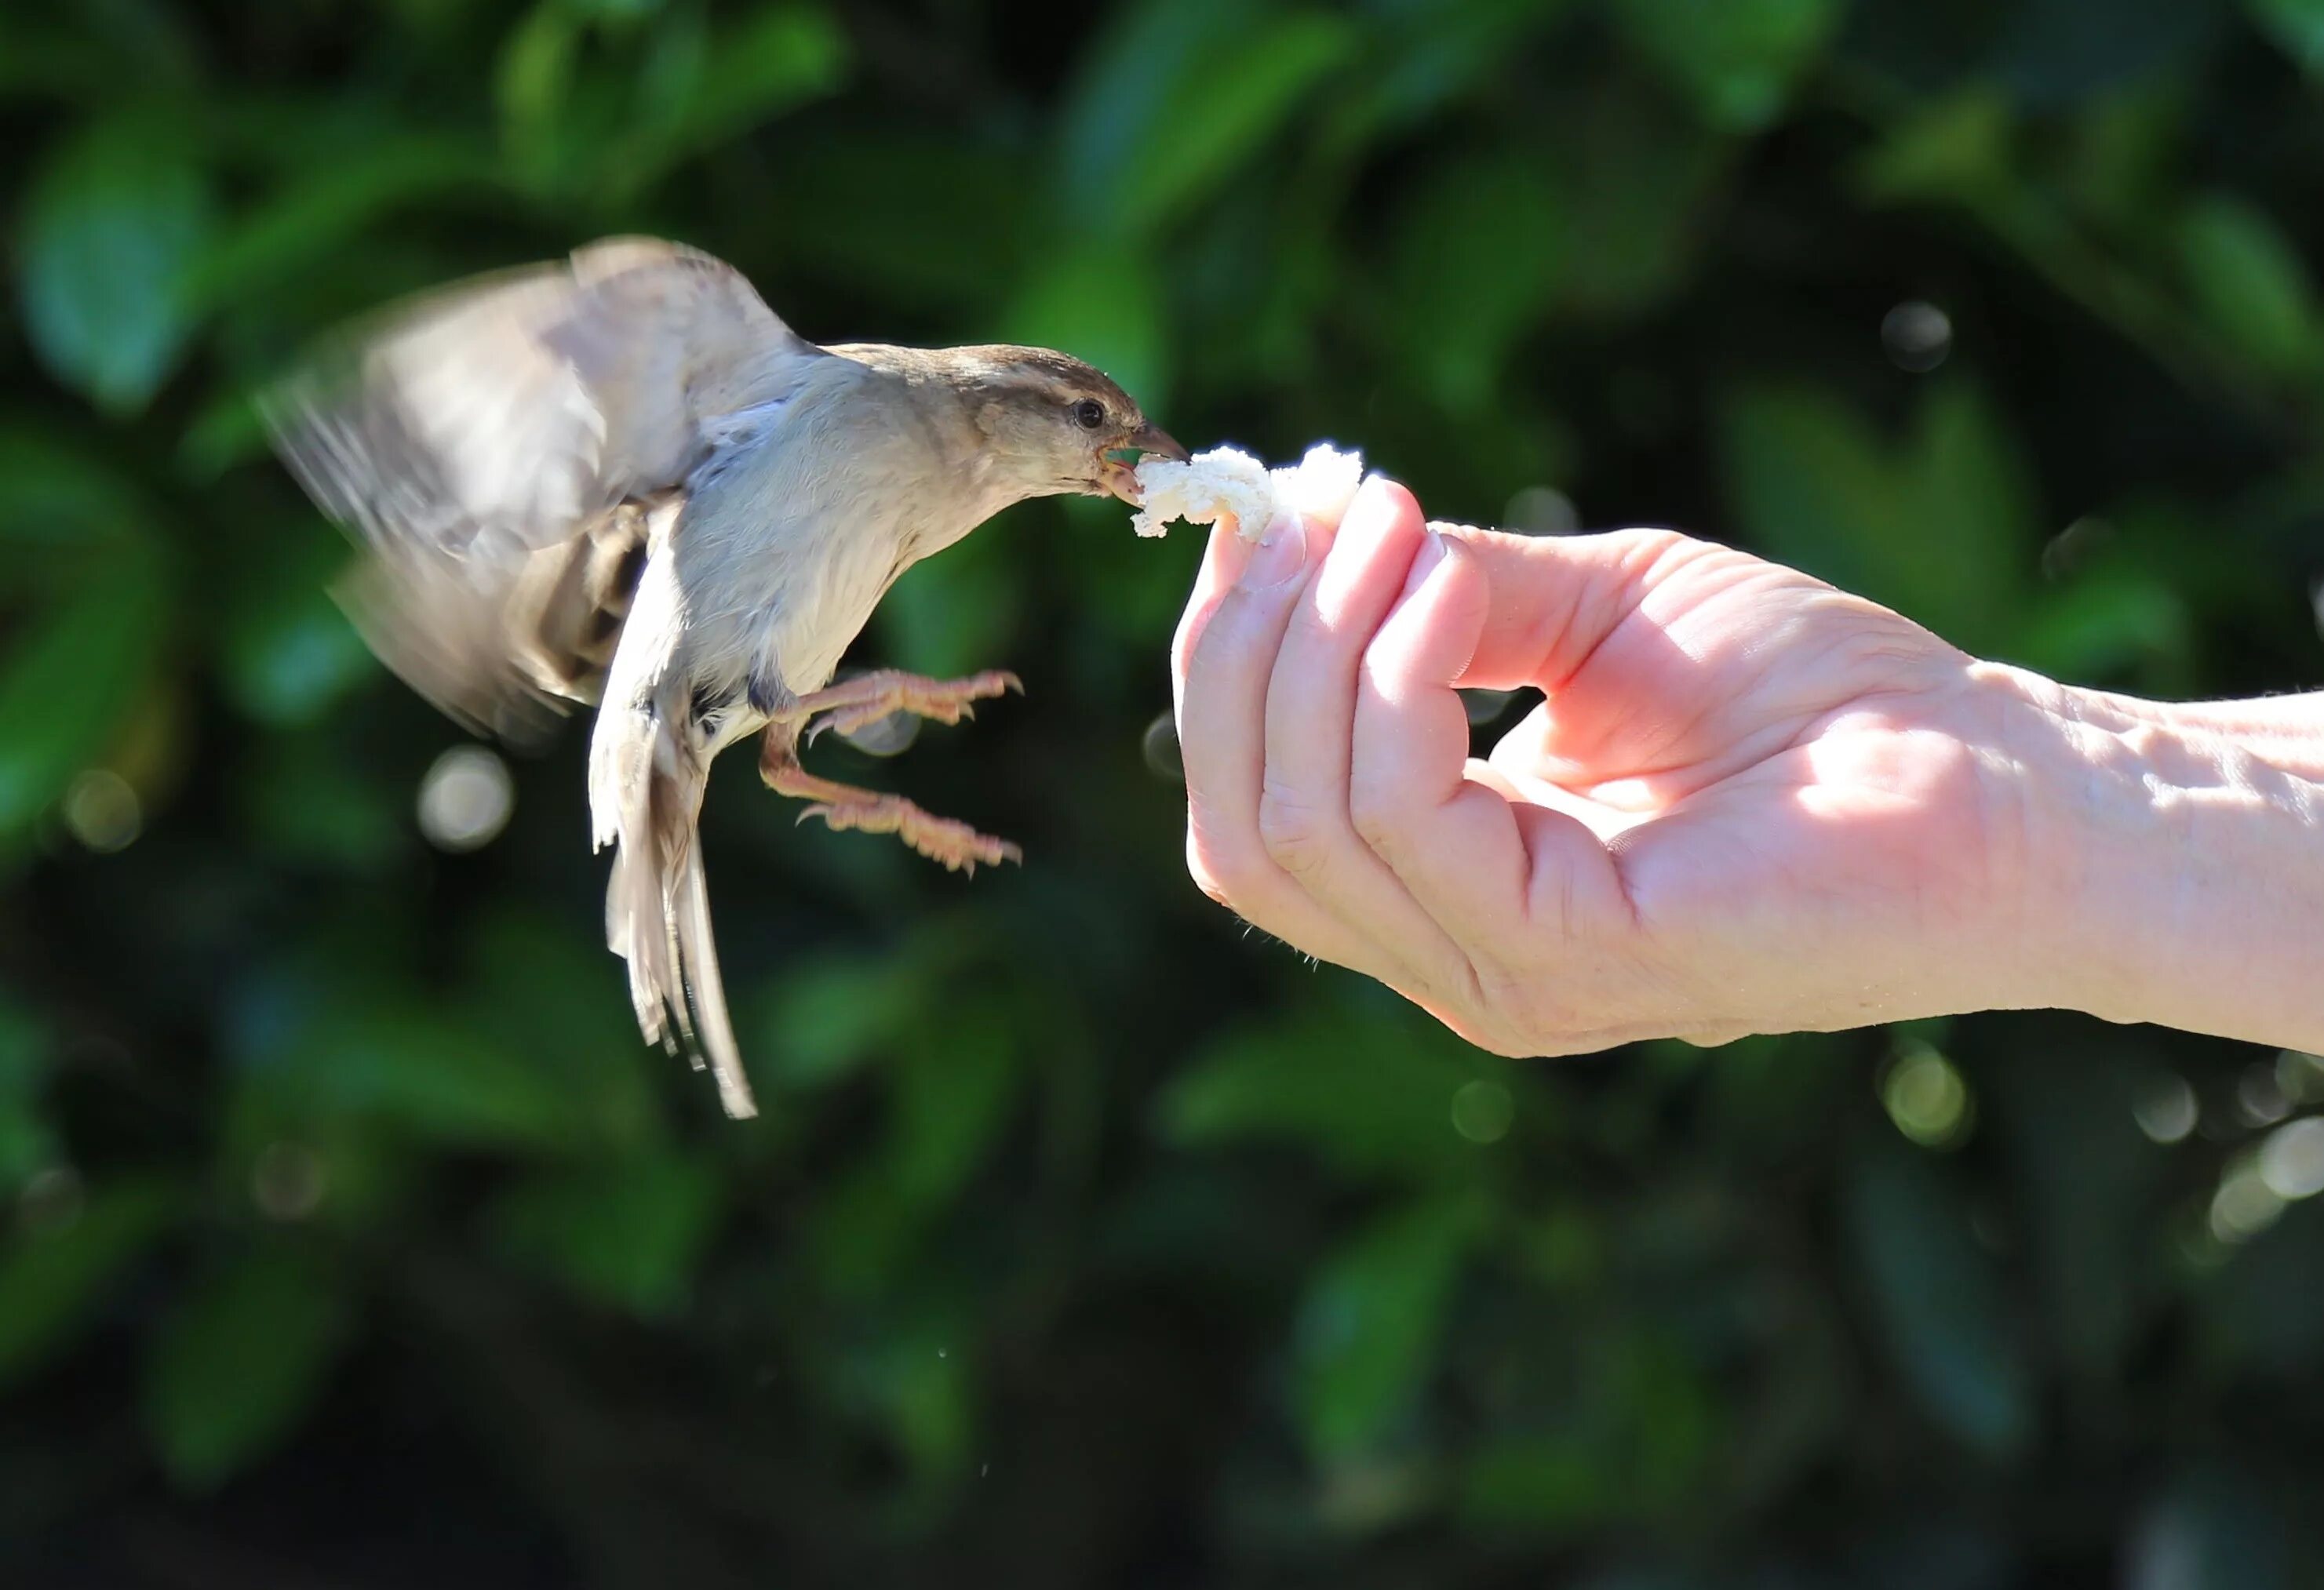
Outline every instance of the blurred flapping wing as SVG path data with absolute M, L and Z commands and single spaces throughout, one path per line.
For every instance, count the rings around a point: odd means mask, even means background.
M 582 248 L 567 262 L 473 280 L 389 311 L 345 335 L 261 400 L 277 450 L 317 504 L 362 542 L 369 556 L 339 594 L 368 642 L 410 685 L 467 726 L 521 739 L 561 697 L 591 701 L 628 600 L 651 508 L 667 507 L 722 443 L 788 393 L 822 352 L 791 332 L 735 270 L 700 252 L 650 239 L 613 239 Z M 574 602 L 575 589 L 599 590 L 604 600 Z

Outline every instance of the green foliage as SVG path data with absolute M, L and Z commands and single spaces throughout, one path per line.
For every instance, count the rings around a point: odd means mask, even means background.
M 212 201 L 194 152 L 157 116 L 143 116 L 94 125 L 50 155 L 35 182 L 23 217 L 22 307 L 32 343 L 56 377 L 112 411 L 132 412 L 145 405 L 177 361 L 191 328 L 190 276 L 213 225 Z
M 0 1384 L 12 1384 L 39 1366 L 44 1356 L 59 1347 L 117 1280 L 164 1231 L 170 1221 L 172 1189 L 153 1180 L 123 1181 L 73 1196 L 82 1206 L 61 1212 L 59 1229 L 47 1229 L 45 1221 L 18 1232 L 0 1255 Z
M 1844 0 L 1621 0 L 1613 9 L 1618 21 L 1642 52 L 1688 94 L 1712 124 L 1740 132 L 1757 131 L 1779 116 L 1796 78 L 1814 62 L 1845 13 Z
M 1480 1207 L 1471 1199 L 1453 1195 L 1395 1211 L 1363 1227 L 1323 1257 L 1309 1285 L 1299 1312 L 1300 1374 L 1294 1399 L 1309 1449 L 1324 1462 L 1354 1455 L 1388 1432 L 1396 1420 L 1409 1413 L 1429 1368 L 1438 1357 L 1453 1289 L 1480 1231 Z
M 666 1155 L 537 1173 L 510 1189 L 487 1212 L 495 1241 L 518 1262 L 552 1275 L 586 1297 L 650 1317 L 670 1317 L 687 1303 L 693 1273 L 714 1230 L 719 1184 L 710 1167 Z
M 1891 1142 L 1861 1150 L 1850 1165 L 1846 1211 L 1854 1254 L 1871 1289 L 1886 1346 L 1928 1418 L 1988 1457 L 2004 1460 L 2020 1453 L 2031 1437 L 2034 1414 L 2027 1365 L 2015 1337 L 1998 1274 L 1974 1238 L 1969 1211 L 1939 1169 Z
M 173 1480 L 193 1490 L 213 1489 L 286 1437 L 310 1405 L 345 1336 L 352 1301 L 305 1262 L 290 1253 L 261 1251 L 241 1257 L 193 1282 L 183 1303 L 155 1337 L 146 1368 L 145 1409 L 158 1454 Z
M 728 983 L 765 1116 L 724 1123 L 704 1077 L 638 1042 L 586 840 L 581 723 L 511 768 L 514 821 L 479 850 L 434 850 L 414 815 L 425 770 L 464 739 L 374 664 L 327 594 L 346 549 L 267 456 L 249 392 L 326 327 L 417 289 L 632 229 L 678 236 L 732 259 L 813 337 L 1052 342 L 1099 361 L 1180 438 L 1289 455 L 1323 436 L 1361 447 L 1443 517 L 1489 523 L 1555 491 L 1591 525 L 1669 521 L 1805 566 L 1987 655 L 2107 688 L 2197 696 L 2316 685 L 2324 551 L 2324 325 L 2316 284 L 2324 12 L 2308 0 L 1929 5 L 1923 0 L 1139 0 L 1082 10 L 793 0 L 399 0 L 371 6 L 128 1 L 0 9 L 11 324 L 0 371 L 0 1580 L 146 1583 L 159 1539 L 177 1577 L 647 1585 L 1582 1583 L 1615 1586 L 2311 1584 L 2324 1569 L 2308 1515 L 2324 1338 L 2324 1215 L 2310 1199 L 2218 1225 L 2211 1200 L 2319 1090 L 2295 1060 L 2036 1015 L 1527 1063 L 1478 1053 L 1388 993 L 1242 932 L 1185 881 L 1181 801 L 1140 749 L 1169 699 L 1165 652 L 1200 546 L 1133 542 L 1116 503 L 1031 504 L 908 574 L 849 661 L 946 673 L 1003 666 L 1029 689 L 888 759 L 825 742 L 814 763 L 1021 841 L 1028 865 L 962 880 L 875 839 L 798 827 L 736 753 L 712 781 L 704 831 Z M 1884 346 L 1883 316 L 1921 299 L 1947 317 L 1941 345 Z M 1941 1121 L 1894 1067 L 1943 1055 Z

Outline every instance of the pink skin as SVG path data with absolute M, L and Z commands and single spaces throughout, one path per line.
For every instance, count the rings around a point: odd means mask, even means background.
M 1545 539 L 1426 526 L 1409 492 L 1374 478 L 1339 524 L 1279 522 L 1258 547 L 1215 528 L 1173 650 L 1189 802 L 1188 866 L 1205 892 L 1288 944 L 1390 984 L 1471 1041 L 1505 1053 L 1573 1053 L 1651 1035 L 1716 1043 L 1757 1031 L 1822 1030 L 1975 1008 L 2067 1003 L 2126 1016 L 2137 947 L 2100 942 L 2088 923 L 2098 902 L 2133 911 L 2140 896 L 2074 835 L 2144 819 L 2150 776 L 2076 740 L 2090 727 L 2048 682 L 1975 661 L 1897 614 L 1748 555 L 1660 530 Z M 1457 685 L 1543 688 L 1548 699 L 1477 762 Z M 2263 1019 L 2274 1042 L 2324 1035 L 2322 996 Z M 2195 735 L 2177 749 L 2214 775 L 2220 748 Z M 2229 1032 L 2253 1017 L 2187 1011 L 2181 1024 Z M 2286 926 L 2324 919 L 2324 901 L 2287 905 Z M 2292 769 L 2238 765 L 2233 786 Z

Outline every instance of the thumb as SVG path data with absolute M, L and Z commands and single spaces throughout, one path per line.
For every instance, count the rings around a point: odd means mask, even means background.
M 1440 524 L 1431 528 L 1464 547 L 1486 589 L 1483 627 L 1467 666 L 1455 682 L 1465 687 L 1508 690 L 1530 685 L 1554 692 L 1572 679 L 1600 645 L 1638 609 L 1661 555 L 1684 539 L 1673 531 L 1626 530 L 1587 536 L 1529 536 Z

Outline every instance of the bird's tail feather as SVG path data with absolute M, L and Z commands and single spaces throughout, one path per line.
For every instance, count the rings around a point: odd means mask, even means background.
M 592 768 L 598 843 L 617 846 L 607 898 L 607 946 L 627 961 L 633 1007 L 643 1036 L 675 1051 L 681 1038 L 698 1069 L 706 1051 L 727 1112 L 739 1118 L 757 1113 L 733 1034 L 714 942 L 696 824 L 706 771 L 648 720 L 609 742 L 604 764 Z

